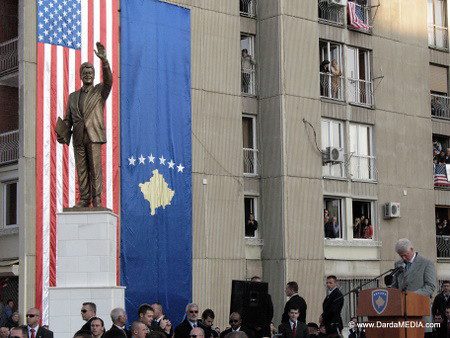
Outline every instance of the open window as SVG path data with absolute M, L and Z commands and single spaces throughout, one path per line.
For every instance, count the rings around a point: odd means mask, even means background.
M 346 47 L 346 70 L 347 82 L 348 100 L 349 102 L 366 106 L 373 106 L 373 85 L 371 71 L 371 51 L 354 47 Z
M 322 119 L 321 126 L 322 146 L 322 150 L 325 151 L 329 147 L 344 149 L 344 127 L 342 121 L 327 119 Z M 332 162 L 323 165 L 323 175 L 326 177 L 345 177 L 344 164 L 341 162 L 336 163 Z
M 350 175 L 353 180 L 369 180 L 371 181 L 376 179 L 376 167 L 373 143 L 373 131 L 372 126 L 361 124 L 351 123 L 350 126 L 349 136 L 350 144 Z
M 319 64 L 320 77 L 320 95 L 327 98 L 344 101 L 344 88 L 343 65 L 343 61 L 342 52 L 343 46 L 340 44 L 328 41 L 319 41 L 320 65 Z
M 330 239 L 343 239 L 343 231 L 344 227 L 342 226 L 344 222 L 343 212 L 344 208 L 344 203 L 342 198 L 334 197 L 324 197 L 324 237 Z
M 427 11 L 428 33 L 428 43 L 429 47 L 439 49 L 448 50 L 448 33 L 447 10 L 447 0 L 427 0 Z
M 258 173 L 257 160 L 258 151 L 257 147 L 256 132 L 256 116 L 248 115 L 243 115 L 242 119 L 243 139 L 243 162 L 244 174 L 252 175 L 256 175 Z
M 4 223 L 5 227 L 18 226 L 17 217 L 18 212 L 17 207 L 17 181 L 3 182 L 3 205 Z
M 255 37 L 252 35 L 245 34 L 241 34 L 241 93 L 251 95 L 256 95 L 256 64 L 254 43 Z
M 374 225 L 375 218 L 373 214 L 374 207 L 372 201 L 354 200 L 352 202 L 352 214 L 353 236 L 354 239 L 363 239 L 370 240 L 374 239 L 375 226 Z
M 257 197 L 251 196 L 244 196 L 244 201 L 245 221 L 244 219 L 245 227 L 245 237 L 253 238 L 258 237 L 258 226 L 259 228 L 258 220 Z

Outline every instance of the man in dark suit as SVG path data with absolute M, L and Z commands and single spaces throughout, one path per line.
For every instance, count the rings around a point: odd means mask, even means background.
M 40 318 L 40 310 L 36 308 L 30 308 L 27 312 L 26 316 L 28 336 L 32 338 L 53 338 L 54 336 L 52 331 L 48 330 L 41 326 L 39 326 Z
M 327 295 L 323 302 L 323 312 L 321 316 L 326 329 L 326 334 L 340 334 L 343 327 L 343 324 L 341 316 L 341 311 L 344 304 L 344 300 L 342 292 L 339 289 L 337 283 L 337 277 L 333 275 L 329 275 L 326 280 L 327 291 Z
M 254 297 L 250 295 L 250 301 L 248 307 L 244 308 L 242 317 L 247 326 L 252 329 L 254 333 L 256 338 L 266 337 L 270 337 L 270 325 L 272 321 L 273 315 L 273 305 L 272 300 L 270 294 L 266 293 L 258 293 Z M 262 283 L 262 279 L 258 276 L 254 276 L 250 279 L 252 283 Z
M 220 334 L 220 338 L 225 338 L 229 332 L 243 332 L 250 338 L 254 338 L 254 332 L 248 327 L 244 325 L 243 325 L 242 321 L 241 316 L 238 312 L 233 312 L 232 314 L 231 312 L 229 319 L 229 323 L 231 327 L 226 330 L 222 331 Z
M 86 321 L 86 322 L 79 331 L 76 332 L 76 334 L 87 333 L 91 334 L 91 325 L 92 319 L 96 317 L 96 304 L 91 302 L 86 302 L 82 304 L 81 315 L 82 315 L 82 319 Z
M 143 323 L 147 326 L 148 330 L 147 337 L 150 338 L 166 338 L 165 334 L 162 332 L 158 330 L 153 330 L 152 327 L 152 323 L 154 319 L 154 311 L 150 304 L 141 304 L 138 310 L 138 313 L 139 321 Z
M 102 338 L 127 338 L 127 333 L 125 329 L 125 325 L 127 320 L 127 316 L 125 310 L 121 308 L 115 308 L 111 311 L 110 316 L 113 323 L 112 327 L 104 334 Z
M 298 285 L 296 281 L 292 281 L 286 284 L 285 291 L 286 296 L 290 298 L 285 305 L 284 310 L 281 321 L 283 323 L 289 323 L 289 309 L 294 308 L 299 309 L 299 321 L 306 324 L 306 317 L 307 305 L 305 301 L 302 297 L 298 295 Z
M 204 329 L 202 324 L 198 320 L 199 309 L 197 304 L 191 303 L 186 306 L 186 317 L 175 329 L 175 338 L 189 338 L 191 330 L 195 327 L 200 327 Z
M 450 305 L 450 280 L 446 280 L 442 282 L 442 292 L 437 295 L 436 296 L 433 302 L 432 307 L 432 314 L 434 317 L 437 313 L 443 316 L 445 315 L 445 310 L 448 305 Z
M 278 329 L 278 333 L 282 335 L 282 338 L 304 338 L 309 337 L 306 324 L 298 320 L 299 316 L 299 310 L 295 308 L 291 308 L 289 311 L 289 319 L 288 323 L 281 323 Z
M 95 71 L 92 64 L 85 62 L 80 67 L 80 75 L 83 85 L 81 89 L 70 94 L 68 101 L 66 114 L 63 121 L 69 129 L 72 129 L 75 160 L 77 170 L 80 195 L 80 200 L 76 207 L 89 207 L 92 200 L 93 207 L 101 207 L 101 202 L 102 182 L 101 145 L 106 143 L 106 137 L 103 112 L 105 102 L 109 95 L 112 85 L 112 75 L 107 58 L 107 55 L 104 47 L 101 43 L 97 42 L 97 50 L 95 52 L 102 62 L 103 82 L 94 86 Z M 58 134 L 58 142 L 69 144 L 69 140 Z

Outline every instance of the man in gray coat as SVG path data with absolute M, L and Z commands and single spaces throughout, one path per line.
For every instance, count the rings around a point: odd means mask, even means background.
M 393 283 L 391 287 L 397 288 L 403 291 L 413 291 L 413 292 L 431 297 L 436 288 L 436 273 L 434 263 L 423 257 L 417 252 L 415 252 L 412 244 L 409 239 L 404 238 L 397 241 L 395 246 L 395 250 L 402 259 L 395 263 L 395 268 L 403 267 L 394 277 Z

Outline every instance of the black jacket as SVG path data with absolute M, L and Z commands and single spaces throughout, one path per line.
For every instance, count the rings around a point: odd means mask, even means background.
M 450 305 L 450 296 L 446 302 L 444 294 L 442 292 L 437 295 L 436 296 L 433 302 L 432 307 L 432 315 L 434 316 L 438 313 L 442 315 L 444 318 L 445 314 L 445 310 L 447 305 Z
M 187 319 L 184 319 L 175 329 L 175 337 L 178 338 L 189 338 L 190 331 L 192 330 L 192 326 L 191 325 Z M 197 322 L 198 327 L 202 328 L 204 331 L 204 326 L 202 325 L 200 321 Z
M 239 331 L 246 333 L 247 337 L 250 338 L 254 338 L 254 334 L 253 330 L 248 327 L 247 327 L 244 325 L 242 325 Z M 220 338 L 225 338 L 228 333 L 232 332 L 232 328 L 228 328 L 220 333 Z
M 76 332 L 76 334 L 89 333 L 91 333 L 91 323 L 94 317 L 93 317 L 87 321 L 81 328 L 81 329 Z
M 298 321 L 305 323 L 306 323 L 306 317 L 307 305 L 305 301 L 302 297 L 297 294 L 295 294 L 287 301 L 285 305 L 284 310 L 281 321 L 283 323 L 288 323 L 289 321 L 289 310 L 293 308 L 295 308 L 299 309 L 299 316 Z
M 300 321 L 297 321 L 296 335 L 293 337 L 293 331 L 292 331 L 290 323 L 282 323 L 280 324 L 278 329 L 278 333 L 282 335 L 282 338 L 306 338 L 308 337 L 307 327 L 306 324 Z
M 53 332 L 40 326 L 36 334 L 36 338 L 53 338 L 54 336 Z
M 111 325 L 113 326 L 107 331 L 105 333 L 102 337 L 103 338 L 127 338 L 127 334 L 126 331 L 119 328 L 115 325 Z
M 341 329 L 342 331 L 343 325 L 341 315 L 341 311 L 343 307 L 344 303 L 344 299 L 340 290 L 337 288 L 331 292 L 331 294 L 326 297 L 323 302 L 323 311 L 322 316 L 326 330 L 327 334 L 336 333 L 338 328 L 340 333 Z

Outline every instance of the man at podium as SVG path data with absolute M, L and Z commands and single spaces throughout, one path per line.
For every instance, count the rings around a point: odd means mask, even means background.
M 412 291 L 419 294 L 431 297 L 436 287 L 436 274 L 433 262 L 423 257 L 417 252 L 415 251 L 411 242 L 409 239 L 405 238 L 398 240 L 395 246 L 395 250 L 402 259 L 395 263 L 395 267 L 397 270 L 393 275 L 393 282 L 390 286 L 405 291 Z

